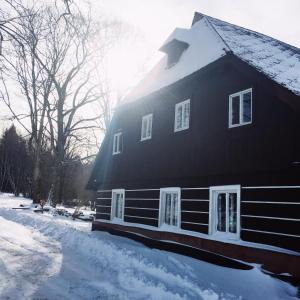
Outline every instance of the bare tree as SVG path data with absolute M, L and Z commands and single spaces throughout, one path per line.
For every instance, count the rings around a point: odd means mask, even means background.
M 66 0 L 64 8 L 58 5 L 50 6 L 28 7 L 19 3 L 14 9 L 18 24 L 14 29 L 16 38 L 11 39 L 11 46 L 7 50 L 7 54 L 2 59 L 5 63 L 6 68 L 1 68 L 3 89 L 0 96 L 10 111 L 13 119 L 17 121 L 29 137 L 30 144 L 34 154 L 33 197 L 35 202 L 39 202 L 40 198 L 39 186 L 42 180 L 40 169 L 42 148 L 50 147 L 55 158 L 55 163 L 53 167 L 53 198 L 54 204 L 61 202 L 63 183 L 62 177 L 64 165 L 73 159 L 78 161 L 78 155 L 86 155 L 89 159 L 92 155 L 90 151 L 92 141 L 98 141 L 99 131 L 105 132 L 111 118 L 111 104 L 110 91 L 106 82 L 104 73 L 100 69 L 102 56 L 117 36 L 111 34 L 119 31 L 120 22 L 93 22 L 87 8 L 84 13 L 75 6 L 70 10 L 71 1 Z M 11 95 L 6 83 L 8 78 L 13 79 L 19 86 L 27 107 L 26 112 L 17 110 L 15 101 L 11 99 Z
M 3 57 L 8 67 L 9 72 L 5 73 L 18 84 L 23 96 L 26 100 L 26 104 L 28 108 L 28 112 L 17 112 L 15 105 L 11 101 L 9 93 L 5 84 L 4 76 L 2 71 L 2 82 L 6 91 L 6 95 L 2 95 L 2 99 L 10 111 L 13 117 L 22 127 L 29 136 L 29 145 L 34 156 L 33 188 L 33 201 L 38 203 L 40 199 L 40 186 L 41 180 L 40 165 L 40 161 L 46 123 L 45 119 L 53 84 L 51 78 L 40 63 L 36 56 L 38 49 L 45 46 L 43 42 L 45 32 L 43 18 L 40 12 L 33 7 L 29 8 L 20 5 L 15 8 L 15 12 L 19 17 L 19 27 L 15 29 L 15 33 L 20 37 L 18 40 L 13 39 L 11 43 L 11 55 Z

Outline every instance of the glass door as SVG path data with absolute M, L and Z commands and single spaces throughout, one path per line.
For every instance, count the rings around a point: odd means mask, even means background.
M 163 214 L 162 223 L 172 226 L 178 226 L 178 203 L 178 193 L 176 192 L 164 192 L 163 195 L 163 208 L 164 212 Z
M 218 190 L 217 188 L 213 188 L 211 196 L 212 196 L 211 203 L 212 207 L 210 213 L 210 219 L 211 217 L 210 226 L 211 226 L 210 231 L 211 234 L 216 234 L 221 235 L 225 237 L 235 237 L 235 238 L 239 236 L 239 199 L 240 197 L 239 190 L 230 189 L 226 190 L 223 186 L 223 189 Z

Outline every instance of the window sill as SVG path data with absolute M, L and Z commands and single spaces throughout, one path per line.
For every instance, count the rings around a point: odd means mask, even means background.
M 112 156 L 119 155 L 123 152 L 116 152 L 111 154 L 114 155 Z
M 244 123 L 231 125 L 229 125 L 229 128 L 234 128 L 243 126 L 252 124 L 252 122 L 248 122 Z
M 239 241 L 240 239 L 240 238 L 237 234 L 229 233 L 220 232 L 216 232 L 212 234 L 211 237 L 216 240 L 221 241 Z
M 190 128 L 188 127 L 183 127 L 185 128 L 174 129 L 175 134 L 177 132 L 178 132 L 182 131 L 187 130 Z
M 151 140 L 153 138 L 151 137 L 147 137 L 149 138 L 144 138 L 140 140 L 141 142 Z

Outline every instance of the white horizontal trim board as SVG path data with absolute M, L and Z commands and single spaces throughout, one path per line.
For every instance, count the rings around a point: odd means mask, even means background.
M 160 189 L 125 189 L 126 192 L 141 191 L 160 191 Z
M 300 189 L 300 186 L 242 186 L 241 189 Z M 125 191 L 131 192 L 136 191 L 158 191 L 161 189 L 125 189 Z M 210 188 L 208 187 L 197 187 L 193 188 L 181 188 L 181 190 L 207 190 Z M 110 192 L 113 190 L 97 190 L 97 192 Z
M 287 205 L 285 204 L 291 205 L 289 204 L 294 205 L 300 205 L 300 202 L 283 202 L 267 201 L 241 201 L 244 203 L 248 203 L 252 204 L 250 203 L 259 204 L 276 204 Z
M 135 207 L 131 207 L 125 206 L 125 209 L 131 209 L 146 210 L 160 210 L 156 208 L 147 208 Z
M 96 207 L 106 207 L 111 208 L 110 204 L 109 206 L 107 205 L 96 205 Z
M 197 187 L 195 188 L 181 188 L 181 190 L 209 190 L 209 187 Z
M 155 201 L 159 201 L 159 198 L 130 198 L 126 197 L 126 200 L 131 200 L 135 201 L 138 200 L 139 201 L 140 200 L 144 201 L 148 200 Z
M 198 202 L 207 202 L 210 200 L 206 199 L 181 199 L 181 201 L 185 201 Z
M 100 200 L 111 200 L 111 197 L 98 197 L 95 199 Z
M 240 187 L 243 189 L 300 189 L 300 186 L 249 186 L 247 187 Z
M 266 219 L 282 220 L 289 221 L 296 221 L 300 222 L 300 219 L 286 218 L 277 217 L 263 216 L 247 215 L 241 215 L 241 217 L 259 218 Z
M 103 215 L 112 215 L 109 213 L 102 213 L 96 212 L 96 215 L 100 215 L 98 214 Z
M 198 213 L 205 214 L 209 214 L 209 212 L 199 211 L 193 211 L 185 210 L 181 210 L 181 212 L 186 213 Z
M 199 225 L 208 226 L 208 223 L 202 223 L 190 222 L 186 222 L 182 221 L 181 223 L 186 224 Z
M 144 217 L 138 216 L 134 216 L 125 214 L 124 216 L 127 217 L 136 218 L 145 219 L 158 220 L 158 218 Z
M 278 235 L 292 237 L 300 238 L 300 235 L 288 234 L 282 233 L 272 232 L 266 231 L 256 230 L 244 228 L 240 229 L 243 231 L 246 231 L 255 232 L 269 234 Z

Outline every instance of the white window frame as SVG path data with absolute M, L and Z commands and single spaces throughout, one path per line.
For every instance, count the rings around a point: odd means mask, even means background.
M 229 123 L 229 128 L 232 128 L 247 125 L 252 123 L 253 119 L 253 110 L 252 112 L 253 105 L 252 101 L 253 99 L 252 94 L 253 96 L 252 88 L 250 88 L 245 90 L 229 95 L 229 120 L 228 118 Z M 243 95 L 248 93 L 251 92 L 251 121 L 247 122 L 243 122 L 243 108 L 244 110 L 243 101 Z M 239 108 L 239 120 L 240 120 L 239 124 L 232 124 L 232 98 L 239 96 L 240 105 Z
M 142 117 L 141 135 L 141 141 L 143 141 L 148 140 L 152 138 L 152 131 L 153 117 L 153 113 L 146 115 Z M 146 123 L 145 129 L 146 133 L 144 136 L 144 127 L 143 125 L 145 121 Z M 150 133 L 150 135 L 146 135 L 148 134 L 149 131 Z
M 111 204 L 111 221 L 118 220 L 124 221 L 125 202 L 125 189 L 112 189 Z M 116 199 L 115 195 L 117 194 L 123 194 L 123 203 L 122 214 L 122 218 L 117 218 L 119 217 L 114 216 L 115 207 L 116 203 Z
M 218 234 L 216 233 L 218 233 L 216 226 L 217 226 L 217 220 L 216 197 L 215 198 L 216 193 L 236 193 L 237 195 L 237 232 L 236 234 L 232 233 L 228 233 L 226 232 L 222 233 L 222 237 L 224 237 L 230 240 L 239 240 L 240 238 L 240 233 L 241 229 L 240 222 L 241 215 L 240 211 L 241 193 L 241 186 L 239 185 L 227 185 L 225 186 L 216 186 L 210 187 L 210 192 L 209 190 L 210 195 L 209 210 L 209 235 L 213 236 Z M 227 209 L 226 212 L 226 221 L 227 223 L 229 213 Z
M 191 108 L 190 99 L 188 99 L 186 100 L 176 104 L 175 107 L 175 113 L 174 128 L 174 132 L 178 132 L 184 130 L 189 129 L 190 122 Z M 187 103 L 189 106 L 189 117 L 187 123 L 188 124 L 184 124 L 184 107 Z M 181 107 L 182 105 L 182 110 L 181 115 L 182 113 L 181 119 L 182 123 L 180 127 L 177 128 L 177 122 L 179 110 L 180 105 Z
M 165 225 L 176 228 L 180 228 L 181 226 L 181 188 L 177 187 L 170 187 L 166 188 L 161 188 L 160 191 L 159 211 L 159 222 L 158 227 L 160 227 L 163 225 Z M 165 192 L 177 193 L 178 197 L 178 214 L 177 219 L 178 217 L 178 222 L 177 226 L 174 226 L 167 224 L 164 223 L 163 217 L 165 214 L 165 206 L 163 202 L 163 196 Z
M 122 153 L 123 147 L 122 142 L 123 144 L 122 137 L 122 131 L 115 133 L 113 137 L 113 150 L 112 154 L 115 155 Z

